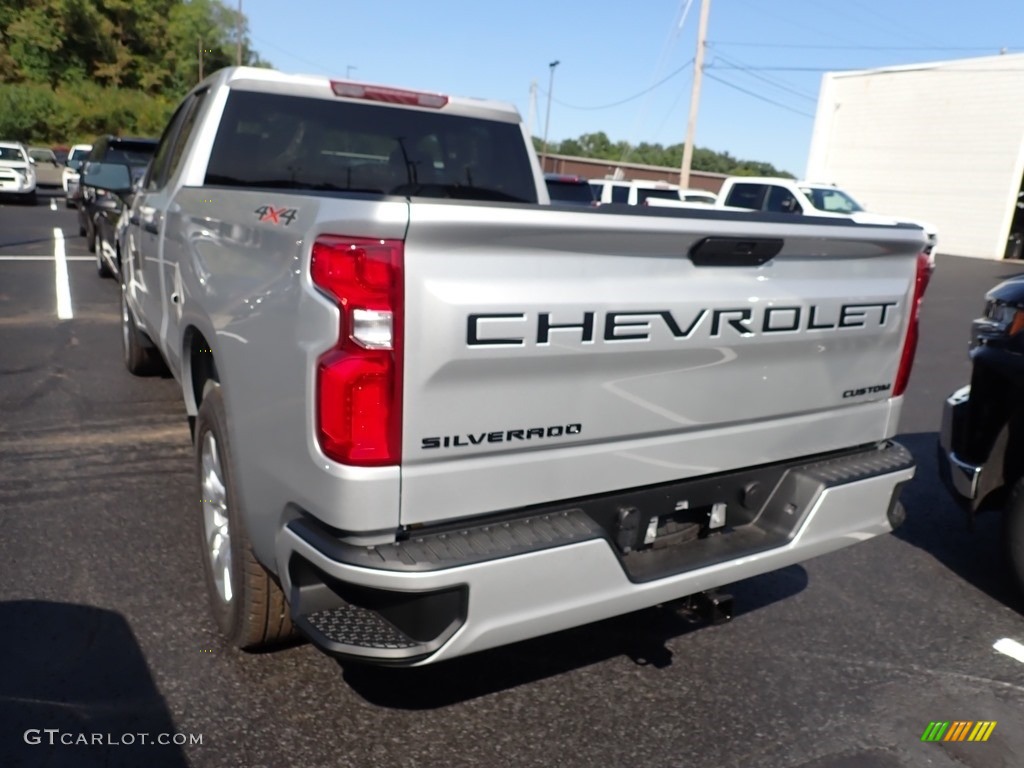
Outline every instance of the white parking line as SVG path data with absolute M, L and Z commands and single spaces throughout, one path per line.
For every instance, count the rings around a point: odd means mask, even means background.
M 57 313 L 59 319 L 69 319 L 73 318 L 66 253 L 63 232 L 58 226 L 53 229 L 54 239 L 55 280 L 57 300 Z
M 6 255 L 0 255 L 0 261 L 53 261 L 55 257 L 51 255 L 28 255 L 8 254 Z M 95 258 L 91 256 L 66 256 L 65 261 L 95 261 Z
M 56 199 L 51 197 L 50 202 L 50 209 L 51 211 L 55 211 L 57 210 Z
M 996 642 L 992 647 L 999 652 L 1009 656 L 1018 661 L 1024 663 L 1024 645 L 1014 640 L 1007 638 L 1003 638 Z

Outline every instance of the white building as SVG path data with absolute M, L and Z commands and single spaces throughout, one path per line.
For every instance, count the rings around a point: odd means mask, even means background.
M 1024 171 L 1024 53 L 859 71 L 827 73 L 823 78 L 806 174 L 809 180 L 831 182 L 850 192 L 869 211 L 931 222 L 938 228 L 938 252 L 991 259 L 1004 258 Z

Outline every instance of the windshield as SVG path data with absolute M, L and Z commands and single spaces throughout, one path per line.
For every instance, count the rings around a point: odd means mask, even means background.
M 27 160 L 21 150 L 16 147 L 0 147 L 0 160 L 12 162 L 26 162 Z
M 50 150 L 44 149 L 30 149 L 29 151 L 30 157 L 38 161 L 51 162 L 56 160 L 54 153 Z
M 860 212 L 864 210 L 852 197 L 838 189 L 834 188 L 800 187 L 801 191 L 805 194 L 815 208 L 822 211 L 841 213 L 851 213 Z
M 88 155 L 92 148 L 75 148 L 71 153 L 68 160 L 84 160 Z
M 105 155 L 101 158 L 102 162 L 126 164 L 132 166 L 148 164 L 156 150 L 156 142 L 119 142 L 109 146 Z
M 594 195 L 590 184 L 584 181 L 566 181 L 547 178 L 546 183 L 550 199 L 554 202 L 566 202 L 584 205 L 591 205 L 594 201 Z

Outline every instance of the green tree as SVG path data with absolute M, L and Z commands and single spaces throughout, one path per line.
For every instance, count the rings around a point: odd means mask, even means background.
M 204 75 L 235 63 L 237 36 L 241 27 L 244 65 L 267 66 L 247 40 L 245 18 L 219 0 L 0 0 L 0 131 L 1 135 L 37 141 L 88 139 L 101 132 L 158 135 L 173 107 L 198 80 L 200 48 L 204 49 Z

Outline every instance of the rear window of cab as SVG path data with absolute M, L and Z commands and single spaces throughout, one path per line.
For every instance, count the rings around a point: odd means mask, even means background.
M 206 185 L 273 188 L 537 203 L 533 169 L 519 125 L 448 114 L 433 110 L 400 108 L 345 100 L 329 100 L 238 90 L 231 90 L 207 166 Z

